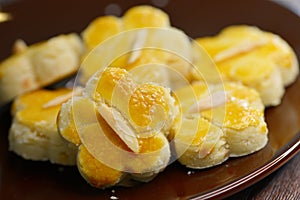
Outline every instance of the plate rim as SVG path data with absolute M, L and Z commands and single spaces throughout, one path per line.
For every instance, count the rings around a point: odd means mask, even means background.
M 258 182 L 269 175 L 276 171 L 294 157 L 300 152 L 300 131 L 298 131 L 292 139 L 286 144 L 275 152 L 273 156 L 265 163 L 261 166 L 249 173 L 240 178 L 218 187 L 205 192 L 183 197 L 183 198 L 196 199 L 194 200 L 201 199 L 212 199 L 210 198 L 218 199 L 225 198 L 243 190 Z M 4 111 L 5 113 L 8 107 L 2 108 L 0 106 L 0 113 Z M 294 14 L 293 12 L 286 8 L 283 9 L 287 10 Z M 276 4 L 276 3 L 272 1 L 269 2 Z
M 265 178 L 277 170 L 298 154 L 300 151 L 300 131 L 298 131 L 292 139 L 285 145 L 282 148 L 278 149 L 270 160 L 260 167 L 238 179 L 212 190 L 202 193 L 188 197 L 193 200 L 213 199 L 211 198 L 218 199 L 225 198 L 237 193 L 247 188 Z

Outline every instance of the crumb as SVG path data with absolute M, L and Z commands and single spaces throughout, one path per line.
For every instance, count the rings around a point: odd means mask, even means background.
M 187 175 L 189 175 L 189 176 L 195 173 L 194 171 L 189 171 L 188 170 Z

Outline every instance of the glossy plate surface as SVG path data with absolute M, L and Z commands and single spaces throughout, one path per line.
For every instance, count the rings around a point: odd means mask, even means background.
M 9 113 L 9 106 L 0 109 L 0 199 L 8 200 L 13 199 L 31 200 L 40 199 L 82 199 L 86 200 L 99 199 L 151 199 L 222 198 L 237 192 L 256 182 L 274 171 L 284 164 L 300 150 L 300 91 L 300 78 L 288 88 L 280 106 L 266 109 L 266 118 L 269 129 L 269 143 L 263 150 L 248 156 L 231 159 L 219 166 L 203 170 L 191 170 L 174 163 L 150 183 L 144 184 L 131 188 L 123 188 L 119 187 L 103 190 L 96 190 L 89 186 L 80 176 L 76 167 L 64 167 L 57 165 L 52 165 L 47 162 L 34 162 L 25 160 L 8 151 L 8 145 L 7 136 L 11 121 Z M 198 1 L 153 1 L 141 1 L 137 4 L 149 4 L 159 6 L 169 14 L 173 25 L 183 30 L 192 38 L 214 34 L 222 28 L 232 24 L 245 24 L 254 25 L 266 30 L 279 34 L 288 41 L 300 57 L 300 19 L 294 14 L 282 7 L 269 1 L 257 0 L 230 0 L 224 1 L 220 0 Z M 0 23 L 0 60 L 8 56 L 14 40 L 20 37 L 30 44 L 40 41 L 61 33 L 78 32 L 82 31 L 93 18 L 106 14 L 113 14 L 122 15 L 124 11 L 138 3 L 131 1 L 120 1 L 97 0 L 75 1 L 48 0 L 44 1 L 36 0 L 24 0 L 11 2 L 2 0 L 2 11 L 10 13 L 12 17 L 11 21 Z

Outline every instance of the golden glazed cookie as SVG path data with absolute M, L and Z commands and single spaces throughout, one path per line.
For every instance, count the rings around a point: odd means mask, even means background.
M 292 83 L 298 75 L 299 68 L 297 59 L 293 50 L 282 38 L 275 34 L 263 31 L 255 27 L 243 25 L 239 26 L 231 26 L 224 29 L 217 36 L 199 38 L 195 40 L 205 48 L 215 62 L 225 80 L 234 81 L 239 81 L 246 85 L 256 89 L 259 93 L 265 106 L 275 106 L 279 104 L 284 93 L 284 87 Z
M 183 117 L 181 124 L 179 128 L 175 130 L 174 137 L 174 143 L 175 149 L 179 162 L 184 165 L 190 168 L 200 169 L 205 168 L 211 167 L 222 163 L 229 158 L 229 147 L 227 143 L 225 135 L 221 128 L 216 126 L 204 118 L 200 115 L 190 115 Z
M 193 168 L 199 168 L 208 167 L 222 162 L 229 156 L 233 157 L 246 155 L 262 149 L 266 144 L 268 140 L 267 134 L 268 132 L 264 117 L 264 107 L 257 92 L 253 89 L 247 87 L 240 84 L 227 82 L 223 84 L 212 85 L 208 85 L 203 82 L 197 82 L 188 87 L 178 89 L 175 93 L 179 99 L 184 121 L 195 120 L 194 124 L 190 122 L 189 128 L 198 121 L 198 132 L 194 127 L 189 129 L 184 127 L 184 122 L 182 128 L 177 130 L 175 134 L 175 141 L 178 134 L 180 139 L 175 144 L 177 154 L 179 151 L 179 161 L 188 166 L 193 166 Z M 196 156 L 191 156 L 196 146 L 199 152 L 208 143 L 212 147 L 215 145 L 217 153 L 213 154 L 213 151 L 207 151 L 206 157 Z M 182 141 L 189 141 L 191 145 L 186 147 L 187 151 L 181 154 L 181 145 Z M 207 157 L 216 163 L 208 162 L 203 159 Z M 190 163 L 186 157 L 192 158 Z M 215 126 L 221 130 L 217 132 Z M 206 137 L 213 138 L 207 140 Z M 194 100 L 196 97 L 197 101 Z
M 174 120 L 172 110 L 176 111 L 173 98 L 170 94 L 170 91 L 161 86 L 150 84 L 139 84 L 134 81 L 129 73 L 125 69 L 115 68 L 107 68 L 105 71 L 96 73 L 88 82 L 86 87 L 83 92 L 83 96 L 74 98 L 63 104 L 58 119 L 58 126 L 60 134 L 68 141 L 79 146 L 79 151 L 77 157 L 77 165 L 82 175 L 92 186 L 100 188 L 107 187 L 118 184 L 126 184 L 131 178 L 140 181 L 148 181 L 152 179 L 167 166 L 170 158 L 170 152 L 169 143 L 166 136 L 169 132 L 170 127 Z M 152 113 L 151 109 L 158 107 L 158 115 Z M 166 123 L 161 124 L 162 120 Z
M 81 74 L 80 81 L 84 83 L 97 71 L 109 65 L 113 67 L 118 67 L 130 70 L 134 69 L 132 73 L 135 73 L 135 77 L 140 77 L 138 81 L 146 80 L 159 83 L 173 88 L 178 87 L 182 84 L 179 77 L 183 75 L 184 79 L 191 80 L 191 73 L 192 67 L 189 62 L 192 58 L 189 38 L 181 31 L 175 28 L 170 26 L 169 18 L 167 14 L 161 10 L 150 6 L 135 6 L 127 11 L 122 18 L 110 16 L 105 16 L 99 17 L 93 20 L 82 33 L 83 39 L 88 51 L 86 55 L 88 56 L 87 67 L 81 68 Z M 126 32 L 127 30 L 132 32 Z
M 67 142 L 58 134 L 56 120 L 61 104 L 61 99 L 69 98 L 72 94 L 72 90 L 68 89 L 59 89 L 54 91 L 46 90 L 39 90 L 21 95 L 14 101 L 12 109 L 13 121 L 9 133 L 9 146 L 10 150 L 26 159 L 43 161 L 48 160 L 52 163 L 67 165 L 75 165 L 76 155 L 77 149 L 74 145 Z
M 62 79 L 76 72 L 79 67 L 79 64 L 83 50 L 83 46 L 78 35 L 74 34 L 69 34 L 67 35 L 60 35 L 43 42 L 26 47 L 24 44 L 17 43 L 17 52 L 10 57 L 0 63 L 0 104 L 6 103 L 18 95 L 43 87 Z
M 104 103 L 111 107 L 114 107 L 125 116 L 135 129 L 141 131 L 147 131 L 147 129 L 152 129 L 156 126 L 162 125 L 166 135 L 168 134 L 168 131 L 173 123 L 178 113 L 178 109 L 175 104 L 175 100 L 170 93 L 170 89 L 151 83 L 146 83 L 138 84 L 134 79 L 131 73 L 128 72 L 124 69 L 109 67 L 105 71 L 96 73 L 87 83 L 85 92 L 89 96 L 96 102 L 100 104 Z

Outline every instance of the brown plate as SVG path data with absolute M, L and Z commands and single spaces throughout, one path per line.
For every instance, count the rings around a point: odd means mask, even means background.
M 260 180 L 277 169 L 300 151 L 300 106 L 299 102 L 300 96 L 300 78 L 288 88 L 280 106 L 266 109 L 266 114 L 269 130 L 269 143 L 263 150 L 248 156 L 231 159 L 219 166 L 203 170 L 190 170 L 176 163 L 168 166 L 166 170 L 151 182 L 131 188 L 116 187 L 104 190 L 98 190 L 91 187 L 80 177 L 76 167 L 64 167 L 57 165 L 52 165 L 47 162 L 34 162 L 24 160 L 8 150 L 7 136 L 10 123 L 9 106 L 0 109 L 0 199 L 6 200 L 13 199 L 31 200 L 40 199 L 112 199 L 116 197 L 120 199 L 150 199 L 223 198 L 241 190 Z M 191 37 L 196 37 L 214 34 L 224 27 L 233 24 L 245 24 L 254 25 L 266 30 L 279 34 L 288 41 L 300 57 L 300 19 L 294 14 L 280 6 L 269 1 L 257 0 L 230 0 L 224 1 L 220 0 L 194 1 L 153 1 L 139 1 L 138 5 L 145 3 L 160 6 L 169 13 L 173 25 L 182 29 Z M 7 57 L 10 53 L 11 45 L 15 39 L 21 38 L 31 44 L 61 33 L 66 33 L 74 31 L 79 32 L 95 17 L 106 14 L 121 14 L 130 7 L 138 3 L 131 1 L 88 0 L 80 1 L 47 0 L 43 1 L 37 0 L 11 1 L 5 0 L 1 6 L 3 11 L 10 13 L 13 17 L 11 21 L 0 23 L 0 59 Z

